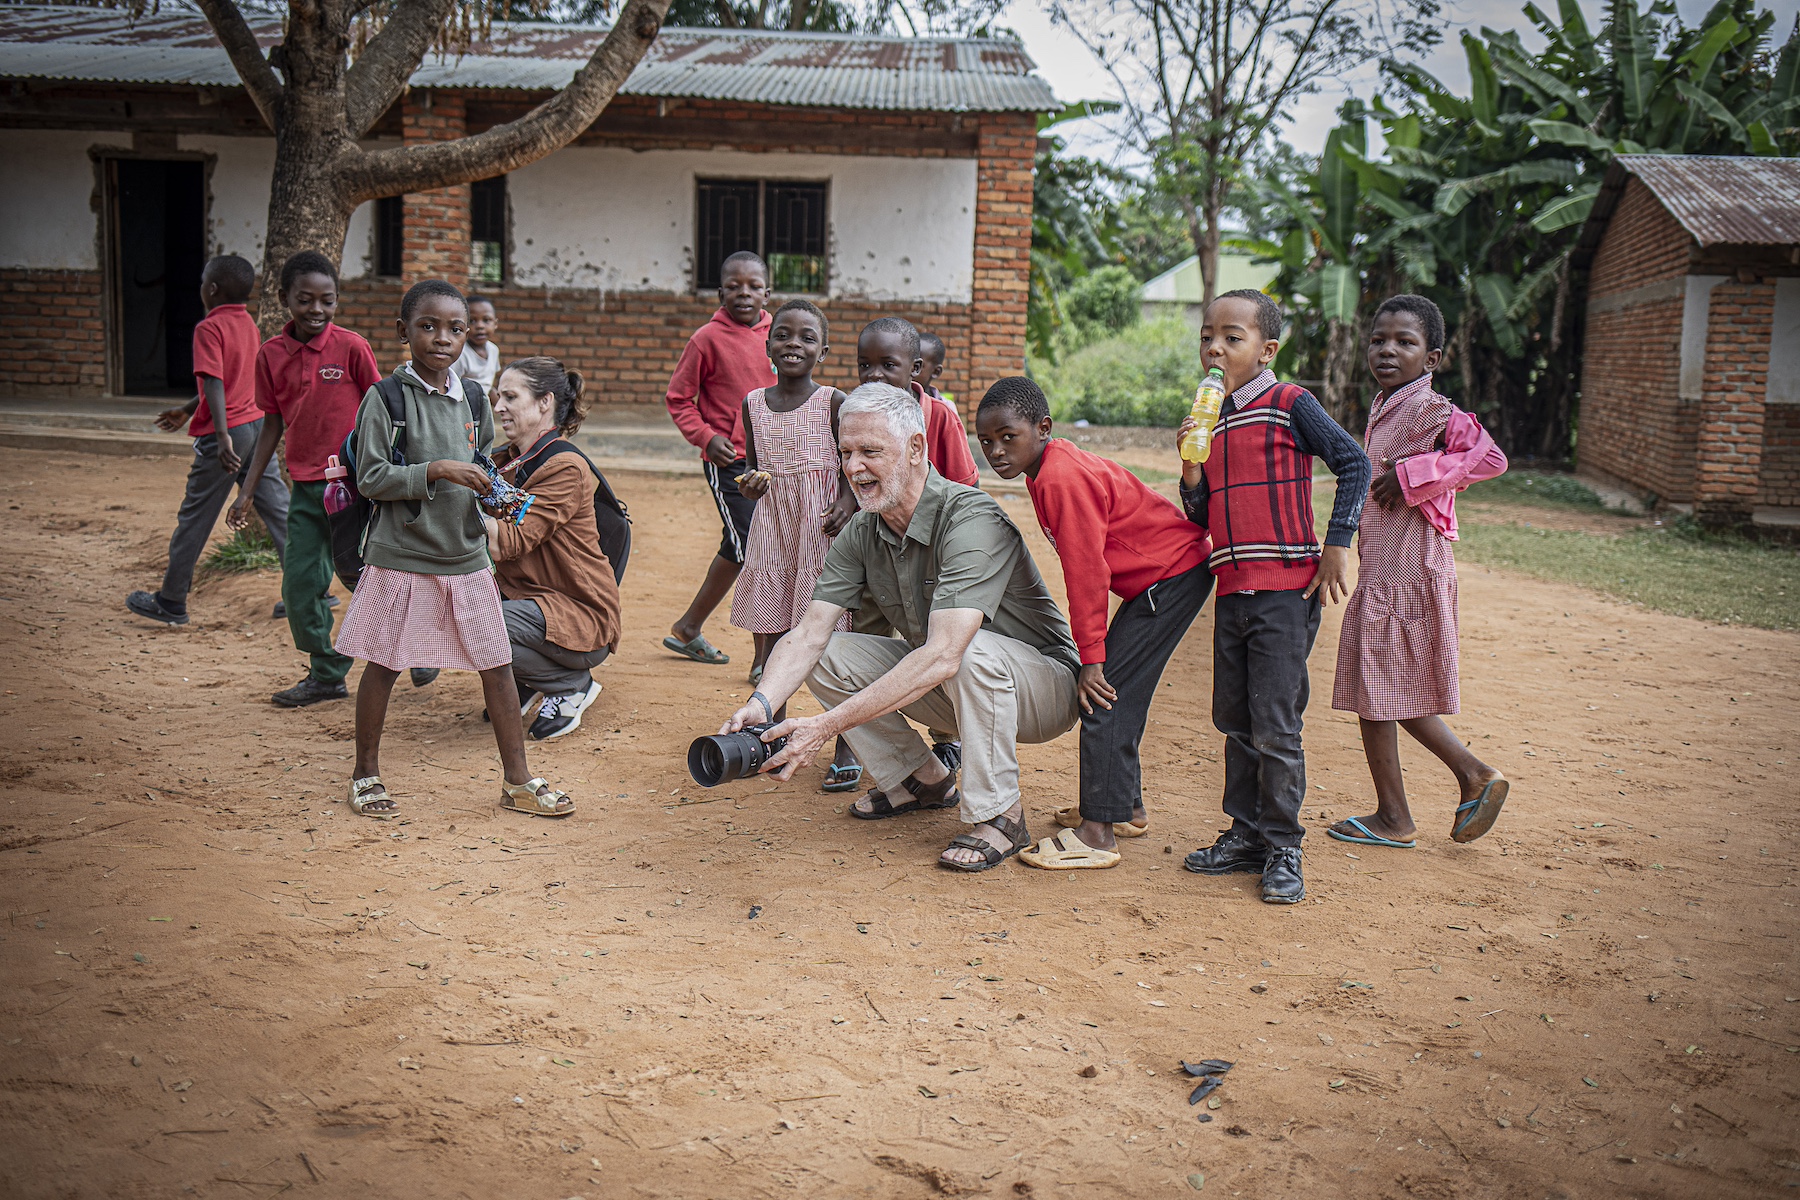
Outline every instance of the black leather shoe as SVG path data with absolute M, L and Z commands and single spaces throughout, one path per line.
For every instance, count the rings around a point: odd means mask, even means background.
M 427 668 L 413 667 L 408 669 L 412 687 L 419 688 L 426 686 L 435 681 L 441 671 L 436 668 Z
M 139 590 L 131 592 L 126 601 L 128 609 L 135 614 L 155 621 L 174 626 L 189 624 L 189 617 L 185 610 L 178 613 L 168 609 L 158 594 Z
M 1269 847 L 1259 839 L 1234 829 L 1226 832 L 1212 846 L 1199 849 L 1187 855 L 1184 864 L 1187 870 L 1202 874 L 1217 875 L 1237 872 L 1260 873 L 1264 870 L 1264 861 L 1269 853 Z
M 1270 848 L 1262 874 L 1262 899 L 1267 904 L 1296 904 L 1305 898 L 1305 891 L 1302 873 L 1302 853 L 1299 847 Z
M 343 682 L 332 684 L 323 683 L 308 676 L 292 687 L 273 694 L 271 698 L 273 703 L 280 707 L 299 708 L 325 701 L 349 698 L 347 688 Z
M 934 743 L 931 748 L 932 752 L 949 771 L 954 772 L 959 769 L 962 757 L 962 750 L 960 741 Z

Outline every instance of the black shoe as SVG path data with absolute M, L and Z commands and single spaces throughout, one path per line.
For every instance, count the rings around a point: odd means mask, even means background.
M 1269 847 L 1259 839 L 1234 829 L 1226 832 L 1212 846 L 1199 849 L 1187 855 L 1184 864 L 1187 870 L 1201 874 L 1218 875 L 1237 872 L 1260 873 L 1264 870 L 1264 862 L 1271 852 Z
M 158 594 L 139 590 L 129 594 L 126 602 L 129 610 L 137 615 L 166 624 L 174 626 L 189 624 L 189 617 L 185 609 L 179 612 L 169 610 Z
M 949 771 L 954 772 L 960 768 L 962 754 L 960 741 L 934 743 L 931 748 L 932 752 Z
M 1262 874 L 1262 899 L 1267 904 L 1296 904 L 1305 898 L 1305 891 L 1302 873 L 1302 853 L 1299 847 L 1270 848 Z
M 439 675 L 440 671 L 436 668 L 422 668 L 414 667 L 409 669 L 410 681 L 415 688 L 421 688 L 433 682 Z
M 272 610 L 272 619 L 283 619 L 288 615 L 284 601 L 277 601 Z M 334 595 L 326 595 L 327 608 L 337 608 L 340 604 L 339 598 Z
M 292 687 L 273 694 L 271 698 L 273 703 L 280 707 L 299 708 L 326 701 L 348 698 L 347 686 L 342 682 L 331 684 L 323 683 L 308 676 Z

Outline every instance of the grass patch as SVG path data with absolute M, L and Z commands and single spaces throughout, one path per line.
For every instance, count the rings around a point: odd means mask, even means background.
M 1119 464 L 1146 484 L 1153 486 L 1179 481 L 1181 477 L 1180 471 L 1170 471 L 1152 467 L 1131 466 L 1124 464 Z
M 200 569 L 207 574 L 236 574 L 278 568 L 280 564 L 273 541 L 258 523 L 241 530 L 207 554 Z
M 1465 494 L 1470 501 L 1524 504 L 1550 508 L 1604 511 L 1606 506 L 1599 496 L 1589 487 L 1568 475 L 1526 470 L 1509 470 L 1500 477 L 1472 485 Z
M 1800 629 L 1800 555 L 1790 549 L 1763 545 L 1737 538 L 1698 536 L 1679 528 L 1645 529 L 1618 536 L 1481 523 L 1464 521 L 1457 556 L 1546 580 L 1570 583 L 1664 612 L 1703 620 L 1781 630 Z

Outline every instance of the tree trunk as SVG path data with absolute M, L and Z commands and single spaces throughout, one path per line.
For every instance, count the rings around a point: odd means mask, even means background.
M 1357 420 L 1359 407 L 1355 393 L 1354 382 L 1359 344 L 1356 321 L 1329 320 L 1323 374 L 1325 396 L 1323 400 L 1328 413 L 1342 427 L 1355 433 L 1361 423 Z

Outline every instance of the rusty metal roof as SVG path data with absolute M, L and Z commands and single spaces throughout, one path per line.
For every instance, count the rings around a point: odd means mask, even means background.
M 1019 42 L 1000 38 L 907 38 L 773 31 L 665 28 L 622 89 L 626 95 L 743 100 L 775 104 L 922 111 L 1045 111 L 1058 107 L 1054 95 Z M 239 78 L 204 19 L 191 14 L 163 13 L 132 20 L 115 9 L 0 5 L 0 77 L 236 87 Z M 427 57 L 410 80 L 414 86 L 489 89 L 551 90 L 566 85 L 608 31 L 604 27 L 534 23 L 495 24 L 489 38 L 475 42 L 463 56 Z M 281 40 L 280 21 L 254 17 L 250 25 L 265 48 Z

